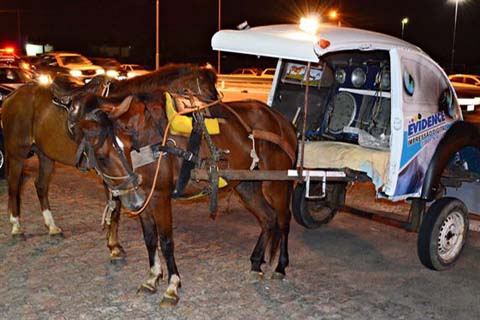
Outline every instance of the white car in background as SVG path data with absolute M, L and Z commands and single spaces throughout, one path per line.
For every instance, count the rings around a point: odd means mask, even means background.
M 60 74 L 74 77 L 84 82 L 88 82 L 92 78 L 96 76 L 105 74 L 105 70 L 99 66 L 95 65 L 87 58 L 77 53 L 67 52 L 51 52 L 41 56 L 35 66 L 35 71 L 40 82 L 46 84 L 52 81 L 54 77 Z
M 142 66 L 138 64 L 122 64 L 121 68 L 127 72 L 127 78 L 130 78 L 146 74 L 150 72 L 150 71 L 147 70 Z

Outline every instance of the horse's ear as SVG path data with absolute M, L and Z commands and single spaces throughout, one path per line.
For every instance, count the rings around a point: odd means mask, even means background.
M 206 76 L 212 83 L 216 83 L 217 79 L 217 75 L 216 70 L 212 67 L 208 67 L 206 66 L 201 68 L 202 71 Z
M 125 98 L 120 104 L 116 105 L 109 102 L 103 103 L 101 105 L 101 109 L 108 114 L 109 118 L 113 118 L 114 119 L 118 118 L 122 115 L 129 110 L 133 97 L 134 96 L 130 95 Z
M 84 131 L 93 133 L 98 131 L 99 129 L 100 131 L 100 125 L 97 121 L 91 120 L 87 120 L 83 119 L 79 121 L 79 127 Z

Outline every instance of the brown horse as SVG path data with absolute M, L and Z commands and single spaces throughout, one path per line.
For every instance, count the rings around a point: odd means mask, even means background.
M 128 158 L 130 166 L 130 152 L 136 143 L 144 147 L 161 142 L 167 126 L 164 91 L 127 97 L 120 103 L 87 97 L 83 101 L 93 113 L 98 114 L 98 109 L 107 112 L 111 122 L 107 121 L 105 116 L 101 117 L 97 116 L 81 122 L 81 126 L 86 140 L 93 148 L 94 156 L 98 162 L 98 170 L 107 177 L 131 177 L 131 170 L 120 157 Z M 251 153 L 254 148 L 259 159 L 257 170 L 287 170 L 295 163 L 296 137 L 294 129 L 286 119 L 263 104 L 255 101 L 247 101 L 216 105 L 208 109 L 211 116 L 220 119 L 220 134 L 211 136 L 214 144 L 218 150 L 224 150 L 222 157 L 223 164 L 230 169 L 249 169 L 252 163 Z M 165 306 L 175 305 L 179 299 L 180 276 L 175 262 L 172 232 L 172 217 L 171 200 L 182 163 L 181 153 L 166 150 L 166 156 L 160 156 L 161 161 L 158 179 L 154 186 L 156 163 L 151 163 L 137 168 L 135 173 L 142 177 L 141 189 L 147 193 L 154 187 L 153 197 L 140 217 L 144 238 L 148 253 L 150 269 L 146 280 L 140 287 L 150 292 L 155 292 L 159 280 L 163 274 L 157 249 L 159 243 L 168 271 L 168 286 L 160 305 Z M 272 260 L 279 247 L 280 251 L 278 263 L 272 278 L 283 278 L 289 261 L 288 254 L 288 237 L 291 215 L 289 210 L 291 182 L 285 181 L 229 181 L 229 186 L 238 194 L 248 210 L 256 217 L 261 227 L 261 232 L 251 256 L 251 271 L 253 275 L 261 276 L 267 246 L 270 245 L 270 257 Z M 186 136 L 168 134 L 169 145 L 175 150 L 186 150 L 189 140 Z M 249 137 L 255 129 L 264 133 L 264 137 L 273 136 L 280 138 L 276 144 L 274 139 L 255 139 L 254 145 Z M 198 154 L 198 158 L 209 159 L 209 148 L 203 138 Z M 123 191 L 135 190 L 137 185 L 127 185 L 125 181 L 111 180 L 112 184 L 122 184 Z M 198 193 L 198 189 L 189 184 L 182 195 L 189 196 Z M 117 136 L 122 141 L 123 152 L 120 156 L 113 144 Z M 128 201 L 121 201 L 124 206 L 129 206 Z
M 23 230 L 20 224 L 20 196 L 22 180 L 22 173 L 24 162 L 31 151 L 35 152 L 39 159 L 39 171 L 35 184 L 45 223 L 49 230 L 50 235 L 61 234 L 61 229 L 56 226 L 50 208 L 48 197 L 49 179 L 53 169 L 55 161 L 72 166 L 76 165 L 75 160 L 81 137 L 72 138 L 67 127 L 67 112 L 52 102 L 53 95 L 51 89 L 38 85 L 27 85 L 14 92 L 3 104 L 2 120 L 4 133 L 8 180 L 8 210 L 12 227 L 12 235 L 23 235 Z M 149 74 L 121 82 L 112 83 L 109 88 L 111 96 L 117 92 L 123 95 L 131 93 L 152 91 L 164 86 L 173 92 L 183 93 L 187 91 L 208 96 L 215 100 L 217 93 L 215 85 L 216 76 L 213 70 L 189 65 L 169 65 Z M 118 226 L 120 205 L 116 205 L 107 234 L 107 245 L 110 250 L 112 259 L 123 257 L 123 251 L 118 240 Z M 98 94 L 105 89 L 103 81 L 92 80 L 82 91 L 91 92 Z M 77 111 L 77 118 L 83 114 Z

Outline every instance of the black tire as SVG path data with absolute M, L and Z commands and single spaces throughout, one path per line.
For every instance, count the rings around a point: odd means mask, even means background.
M 306 184 L 300 183 L 296 185 L 293 196 L 292 207 L 292 213 L 296 222 L 305 227 L 311 229 L 315 229 L 331 221 L 337 212 L 339 207 L 343 206 L 345 201 L 346 187 L 346 183 L 327 183 L 326 192 L 326 197 L 322 199 L 309 199 L 305 197 L 306 193 Z M 310 195 L 317 195 L 321 194 L 322 183 L 312 181 L 310 185 Z
M 456 198 L 448 197 L 444 197 L 434 202 L 427 211 L 419 231 L 417 247 L 420 261 L 426 267 L 433 270 L 440 271 L 447 270 L 453 266 L 460 256 L 467 239 L 469 224 L 468 211 L 464 203 Z
M 5 176 L 5 154 L 3 141 L 3 137 L 4 136 L 0 135 L 0 179 L 3 179 Z

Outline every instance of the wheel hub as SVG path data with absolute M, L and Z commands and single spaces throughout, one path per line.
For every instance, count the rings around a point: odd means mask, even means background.
M 445 260 L 449 260 L 453 258 L 458 254 L 462 247 L 464 236 L 465 223 L 461 213 L 457 212 L 452 212 L 446 217 L 441 226 L 438 241 L 438 252 L 441 258 Z

